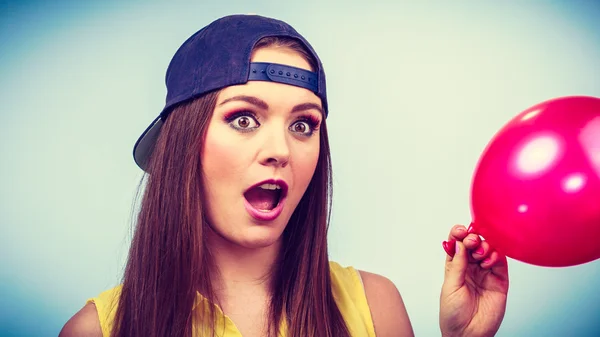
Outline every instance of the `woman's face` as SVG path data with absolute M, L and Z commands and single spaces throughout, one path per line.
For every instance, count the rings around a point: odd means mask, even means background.
M 307 89 L 273 82 L 251 81 L 244 85 L 227 87 L 220 92 L 205 138 L 202 154 L 203 175 L 207 204 L 207 215 L 212 228 L 219 236 L 232 243 L 248 248 L 265 247 L 277 242 L 313 176 L 319 155 L 319 128 L 322 118 L 322 107 L 320 98 Z M 266 47 L 255 51 L 251 61 L 278 63 L 311 70 L 309 63 L 299 54 L 291 49 L 278 47 Z

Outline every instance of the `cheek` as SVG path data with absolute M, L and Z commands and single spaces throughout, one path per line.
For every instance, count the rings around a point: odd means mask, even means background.
M 222 194 L 222 192 L 229 191 L 229 187 L 237 186 L 235 183 L 241 176 L 244 161 L 240 154 L 239 146 L 235 146 L 227 141 L 223 131 L 218 129 L 212 130 L 209 128 L 204 141 L 203 149 L 201 155 L 203 179 L 209 195 Z
M 319 142 L 312 146 L 303 148 L 297 152 L 297 159 L 294 166 L 294 174 L 297 180 L 302 186 L 305 189 L 308 185 L 314 174 L 318 160 L 319 156 Z

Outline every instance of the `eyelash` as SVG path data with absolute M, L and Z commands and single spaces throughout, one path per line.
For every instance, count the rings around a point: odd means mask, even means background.
M 238 131 L 246 133 L 246 132 L 250 132 L 257 128 L 260 124 L 256 115 L 253 113 L 249 111 L 238 111 L 229 114 L 225 116 L 225 120 L 229 125 L 229 126 Z M 233 123 L 236 119 L 242 117 L 248 117 L 252 119 L 258 126 L 247 129 L 240 128 L 233 125 Z
M 260 124 L 258 121 L 258 117 L 253 112 L 249 111 L 238 111 L 229 114 L 225 116 L 225 120 L 229 125 L 229 126 L 238 131 L 246 133 L 247 132 L 251 132 L 260 126 Z M 320 125 L 320 120 L 316 117 L 312 115 L 308 114 L 299 117 L 290 127 L 291 130 L 292 126 L 299 122 L 303 122 L 309 125 L 309 132 L 305 133 L 301 133 L 302 136 L 312 136 L 315 131 L 317 131 Z M 246 129 L 237 127 L 232 123 L 240 117 L 248 117 L 252 119 L 258 125 L 254 127 Z
M 320 125 L 320 120 L 314 116 L 312 115 L 305 115 L 300 117 L 294 122 L 290 128 L 294 125 L 299 122 L 303 122 L 309 125 L 309 132 L 301 135 L 309 136 L 313 135 L 314 132 L 317 131 Z

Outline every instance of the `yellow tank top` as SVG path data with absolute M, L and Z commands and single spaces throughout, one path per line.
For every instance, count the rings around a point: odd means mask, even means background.
M 352 267 L 343 267 L 335 262 L 330 262 L 330 270 L 332 282 L 332 289 L 334 298 L 350 332 L 351 336 L 356 337 L 375 337 L 375 333 L 370 311 L 365 294 L 363 285 L 358 271 Z M 86 303 L 94 303 L 97 310 L 102 331 L 104 337 L 109 337 L 117 307 L 121 286 L 118 286 L 103 292 L 96 297 L 88 299 Z M 217 314 L 216 335 L 219 337 L 243 337 L 233 322 L 217 307 L 216 310 Z M 203 303 L 207 304 L 199 293 L 195 308 L 198 309 L 198 304 Z M 281 330 L 286 331 L 285 325 Z M 194 331 L 199 332 L 198 326 Z M 199 336 L 199 333 L 195 333 L 194 336 Z

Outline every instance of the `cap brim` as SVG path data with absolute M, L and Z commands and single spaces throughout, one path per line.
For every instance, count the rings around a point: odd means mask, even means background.
M 164 123 L 161 117 L 162 116 L 158 116 L 149 126 L 143 133 L 137 141 L 134 147 L 133 155 L 136 163 L 141 169 L 147 172 L 148 159 L 151 155 L 154 148 L 162 127 Z

